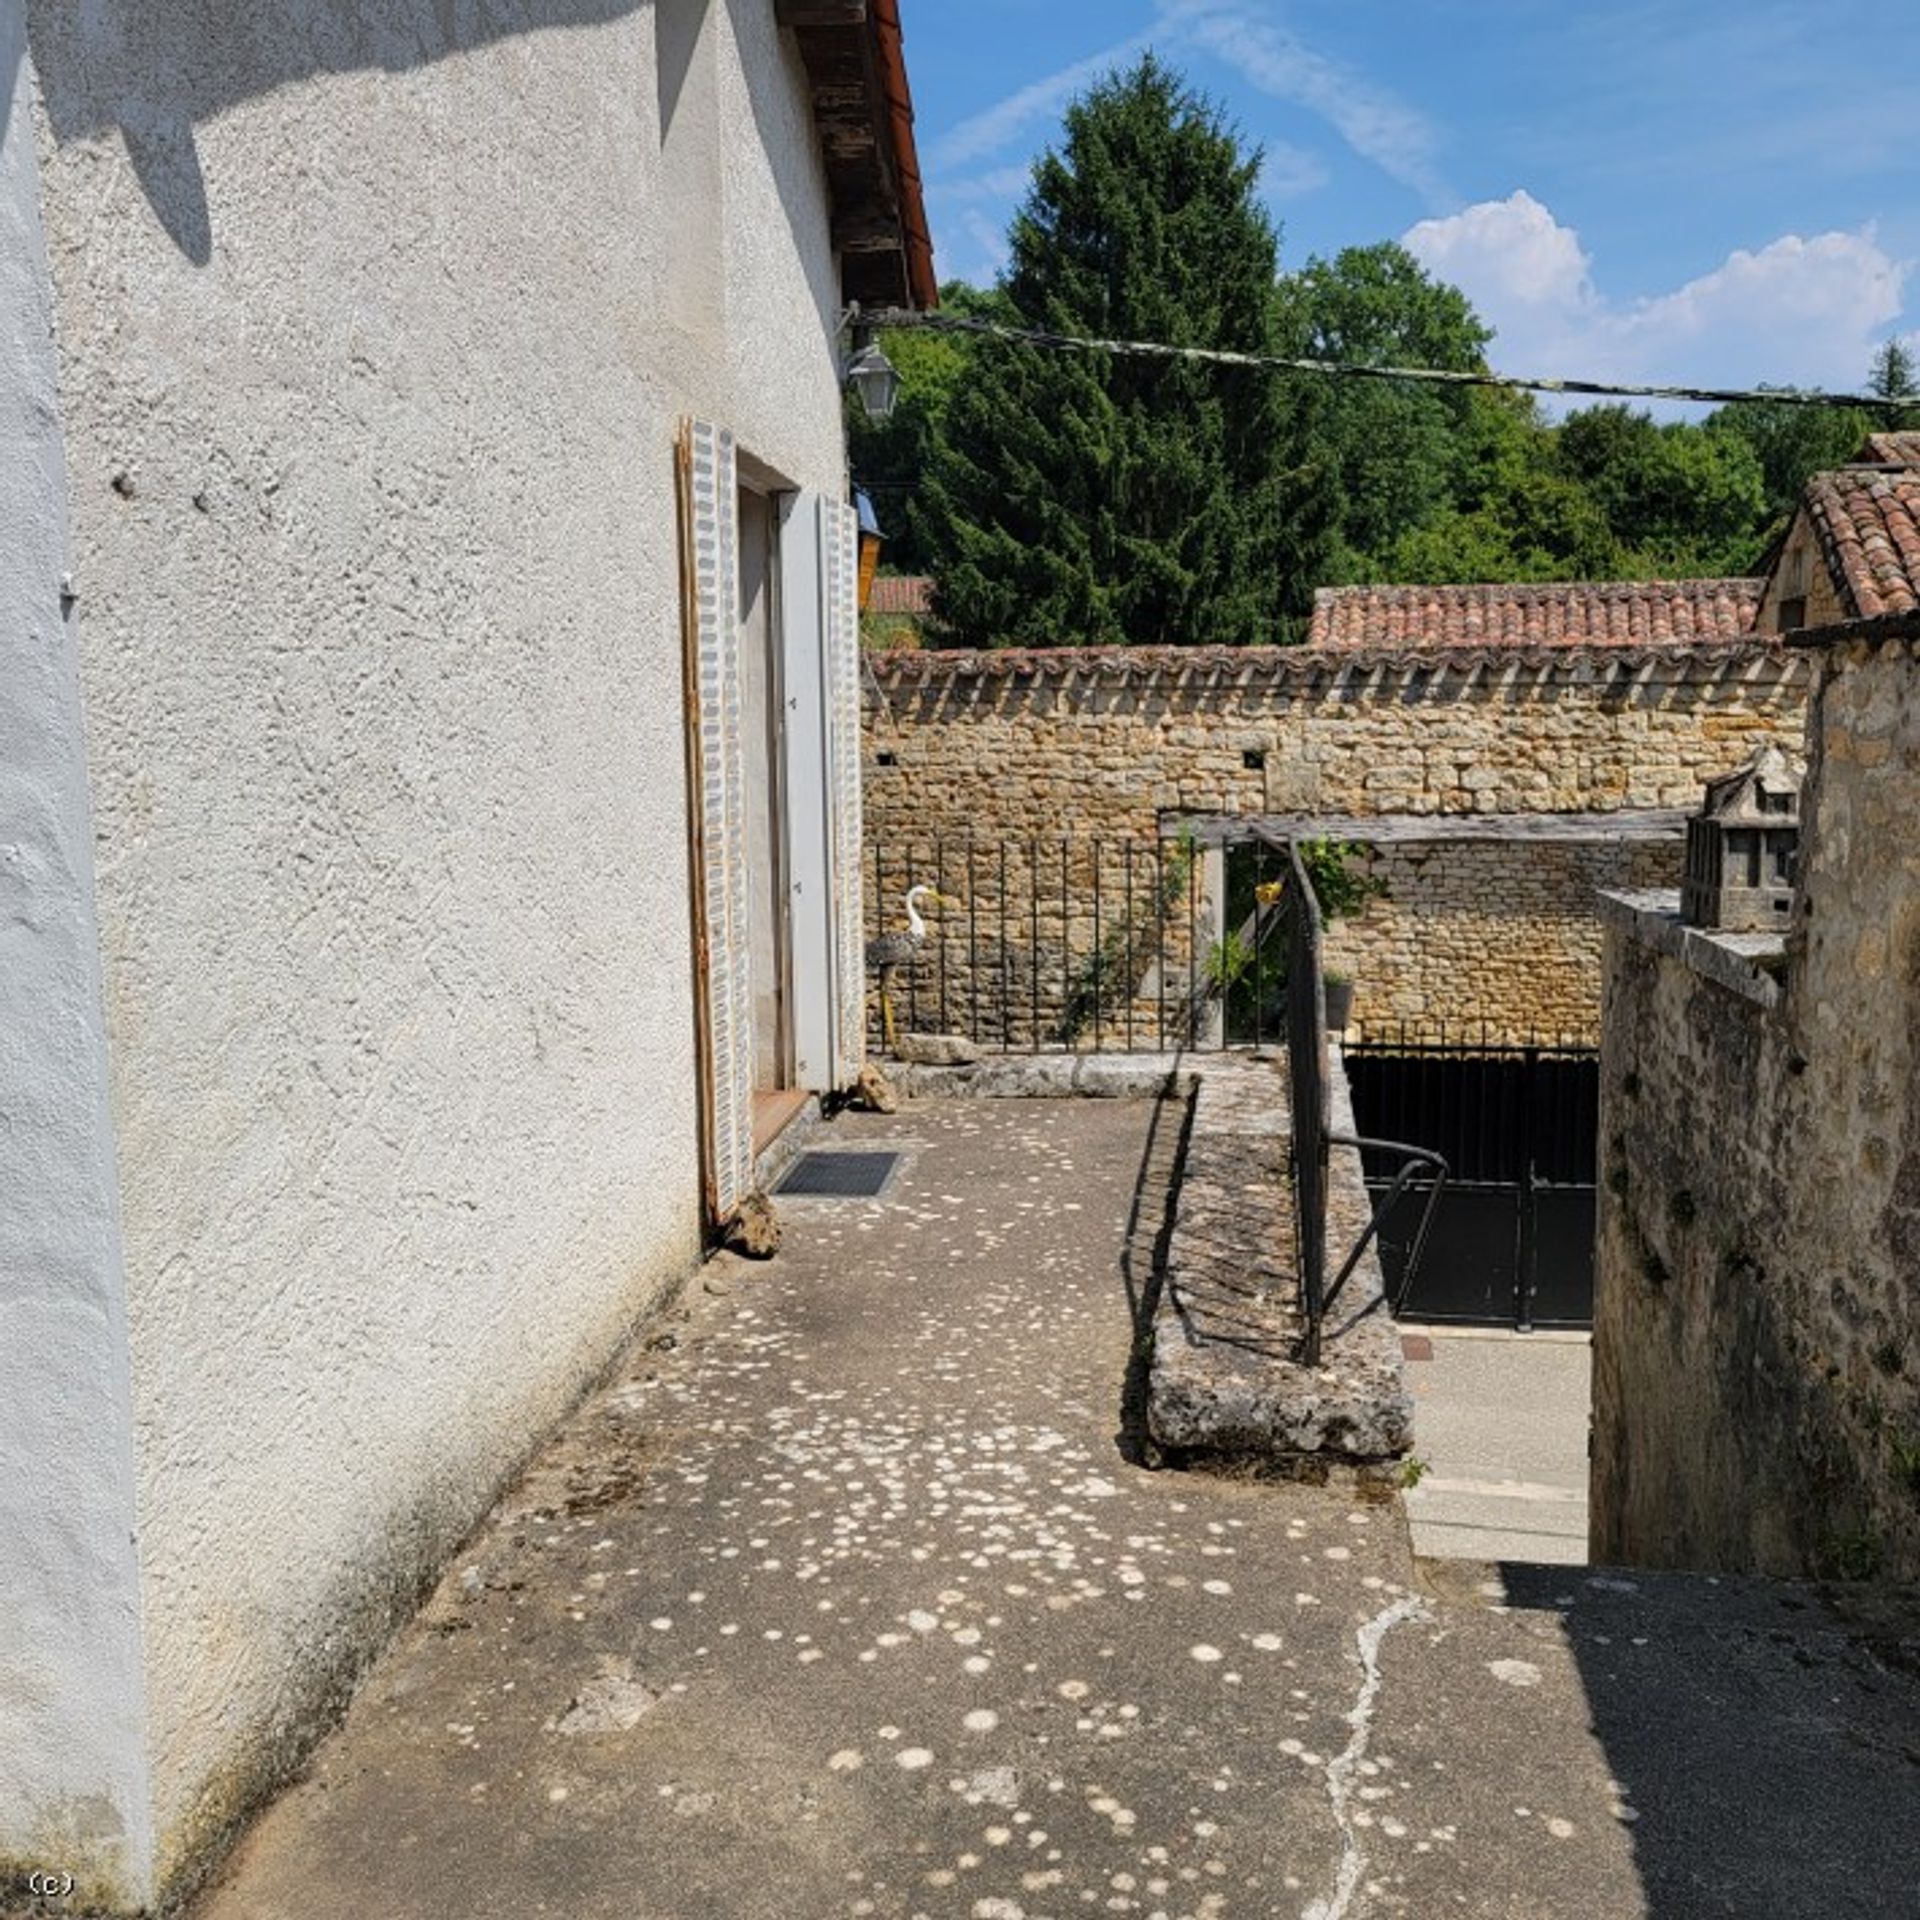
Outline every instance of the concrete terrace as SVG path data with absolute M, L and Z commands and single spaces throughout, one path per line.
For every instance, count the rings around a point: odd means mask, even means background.
M 1030 1920 L 1109 1912 L 1170 1920 L 1464 1914 L 1552 1920 L 1911 1913 L 1920 1824 L 1920 1690 L 1806 1590 L 1556 1569 L 1416 1566 L 1398 1503 L 1360 1505 L 1337 1491 L 1139 1467 L 1137 1327 L 1164 1232 L 1182 1115 L 1169 1102 L 939 1099 L 833 1123 L 819 1144 L 901 1149 L 906 1161 L 880 1200 L 784 1204 L 786 1249 L 768 1265 L 717 1259 L 538 1461 L 360 1690 L 345 1725 L 255 1828 L 196 1910 L 198 1920 L 524 1920 L 804 1920 L 827 1915 Z

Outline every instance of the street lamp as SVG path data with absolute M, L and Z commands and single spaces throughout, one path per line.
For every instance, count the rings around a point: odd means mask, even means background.
M 859 346 L 845 368 L 844 380 L 858 395 L 868 418 L 878 421 L 887 419 L 894 409 L 900 385 L 899 373 L 878 346 L 869 340 Z

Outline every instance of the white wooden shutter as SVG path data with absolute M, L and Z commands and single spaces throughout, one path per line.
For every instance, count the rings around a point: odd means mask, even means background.
M 865 972 L 860 890 L 859 654 L 856 607 L 857 518 L 847 504 L 811 492 L 790 497 L 783 521 L 781 562 L 783 651 L 793 1024 L 797 1079 L 809 1091 L 851 1086 L 863 1063 Z
M 815 492 L 802 492 L 785 497 L 781 529 L 780 606 L 785 759 L 784 776 L 790 958 L 790 1008 L 796 1084 L 809 1091 L 826 1091 L 838 1085 L 835 1073 L 834 875 L 836 854 L 828 776 L 829 728 L 825 554 L 821 531 L 828 502 Z
M 866 979 L 863 901 L 863 832 L 861 756 L 861 665 L 858 601 L 858 515 L 852 504 L 828 500 L 822 519 L 828 731 L 828 777 L 835 851 L 834 892 L 835 1027 L 834 1074 L 836 1087 L 850 1087 L 865 1064 Z
M 692 737 L 694 891 L 702 1052 L 702 1100 L 708 1213 L 716 1225 L 733 1217 L 753 1186 L 752 1106 L 753 1044 L 749 965 L 747 872 L 744 832 L 745 779 L 738 618 L 736 457 L 732 433 L 699 420 L 684 428 L 681 456 L 684 582 Z

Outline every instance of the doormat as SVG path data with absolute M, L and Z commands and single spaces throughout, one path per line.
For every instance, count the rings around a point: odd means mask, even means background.
M 886 1189 L 902 1157 L 898 1152 L 810 1151 L 802 1153 L 774 1190 L 777 1196 L 833 1198 L 875 1198 Z

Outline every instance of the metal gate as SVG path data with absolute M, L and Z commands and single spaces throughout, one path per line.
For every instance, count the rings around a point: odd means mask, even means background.
M 1424 1257 L 1404 1301 L 1400 1295 L 1406 1260 L 1419 1224 L 1418 1206 L 1403 1202 L 1381 1229 L 1381 1258 L 1395 1310 L 1408 1319 L 1517 1326 L 1588 1327 L 1592 1323 L 1598 1057 L 1592 1048 L 1560 1045 L 1490 1046 L 1416 1043 L 1379 1039 L 1344 1050 L 1360 1133 L 1410 1142 L 1444 1156 L 1451 1172 L 1427 1238 Z M 1369 1189 L 1380 1195 L 1398 1167 L 1369 1153 L 1365 1158 Z

